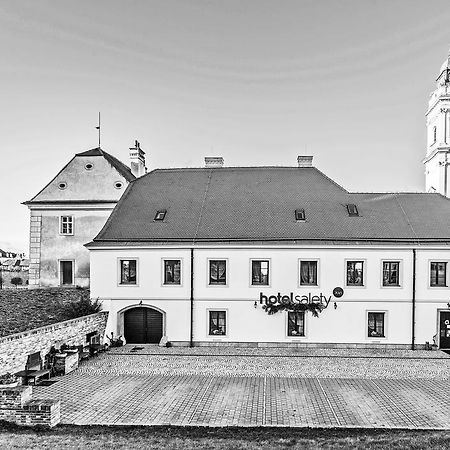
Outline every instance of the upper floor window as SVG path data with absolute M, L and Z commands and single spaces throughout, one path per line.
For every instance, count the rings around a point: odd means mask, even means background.
M 164 260 L 164 284 L 169 285 L 181 285 L 181 260 Z
M 430 287 L 447 287 L 447 262 L 430 262 Z
M 269 285 L 269 260 L 252 260 L 252 285 Z
M 383 261 L 383 286 L 400 286 L 399 270 L 400 264 L 398 261 Z
M 346 278 L 346 282 L 347 286 L 364 286 L 364 261 L 347 261 Z
M 137 285 L 137 260 L 133 259 L 124 259 L 120 261 L 120 284 L 129 285 Z
M 209 285 L 226 285 L 227 280 L 226 275 L 226 260 L 209 260 Z
M 436 143 L 437 139 L 437 128 L 435 125 L 433 128 L 433 143 Z
M 73 235 L 73 223 L 74 221 L 72 216 L 61 216 L 60 219 L 60 234 L 67 235 Z
M 300 285 L 310 285 L 317 286 L 318 282 L 317 273 L 317 261 L 305 261 L 301 260 L 300 263 Z

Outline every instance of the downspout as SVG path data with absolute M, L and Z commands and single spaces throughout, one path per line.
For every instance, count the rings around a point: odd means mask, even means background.
M 416 249 L 413 249 L 413 264 L 412 271 L 413 269 L 412 288 L 412 331 L 411 350 L 415 350 L 415 321 L 416 299 Z
M 190 341 L 189 346 L 193 348 L 193 317 L 194 295 L 194 250 L 195 249 L 191 248 L 191 253 L 190 257 L 191 261 L 190 274 Z

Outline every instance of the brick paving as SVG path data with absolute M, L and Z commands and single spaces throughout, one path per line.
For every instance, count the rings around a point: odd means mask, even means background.
M 121 349 L 120 352 L 110 352 L 89 361 L 72 374 L 62 377 L 54 385 L 34 387 L 35 394 L 41 398 L 61 399 L 62 422 L 70 424 L 137 425 L 230 426 L 351 427 L 450 429 L 450 358 L 437 353 L 438 358 L 416 357 L 417 353 L 410 352 L 409 359 L 396 358 L 394 353 L 389 357 L 366 357 L 346 358 L 311 354 L 298 357 L 284 355 L 277 357 L 261 354 L 254 356 L 243 354 L 231 357 L 219 351 L 209 355 L 152 353 L 148 348 L 143 354 L 128 354 L 130 349 Z

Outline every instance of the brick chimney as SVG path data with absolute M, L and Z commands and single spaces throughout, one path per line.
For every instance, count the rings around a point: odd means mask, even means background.
M 297 157 L 298 167 L 301 168 L 308 167 L 312 167 L 313 156 L 306 156 L 300 155 Z
M 218 168 L 223 167 L 224 163 L 224 161 L 223 157 L 205 157 L 205 168 Z
M 132 174 L 137 178 L 138 178 L 147 173 L 147 169 L 145 165 L 145 153 L 140 147 L 140 143 L 135 139 L 135 147 L 129 148 L 130 154 L 129 152 L 130 158 L 130 166 Z

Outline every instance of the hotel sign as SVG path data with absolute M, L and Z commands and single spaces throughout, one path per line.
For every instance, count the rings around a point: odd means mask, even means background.
M 262 292 L 260 292 L 259 302 L 268 306 L 271 305 L 283 305 L 287 306 L 297 304 L 315 304 L 320 305 L 323 309 L 327 308 L 332 298 L 332 295 L 327 296 L 322 293 L 314 295 L 310 293 L 302 295 L 296 295 L 292 292 L 283 295 L 279 291 L 277 295 L 266 295 Z M 342 297 L 343 293 L 343 288 L 335 288 L 333 291 L 333 296 L 337 298 Z

